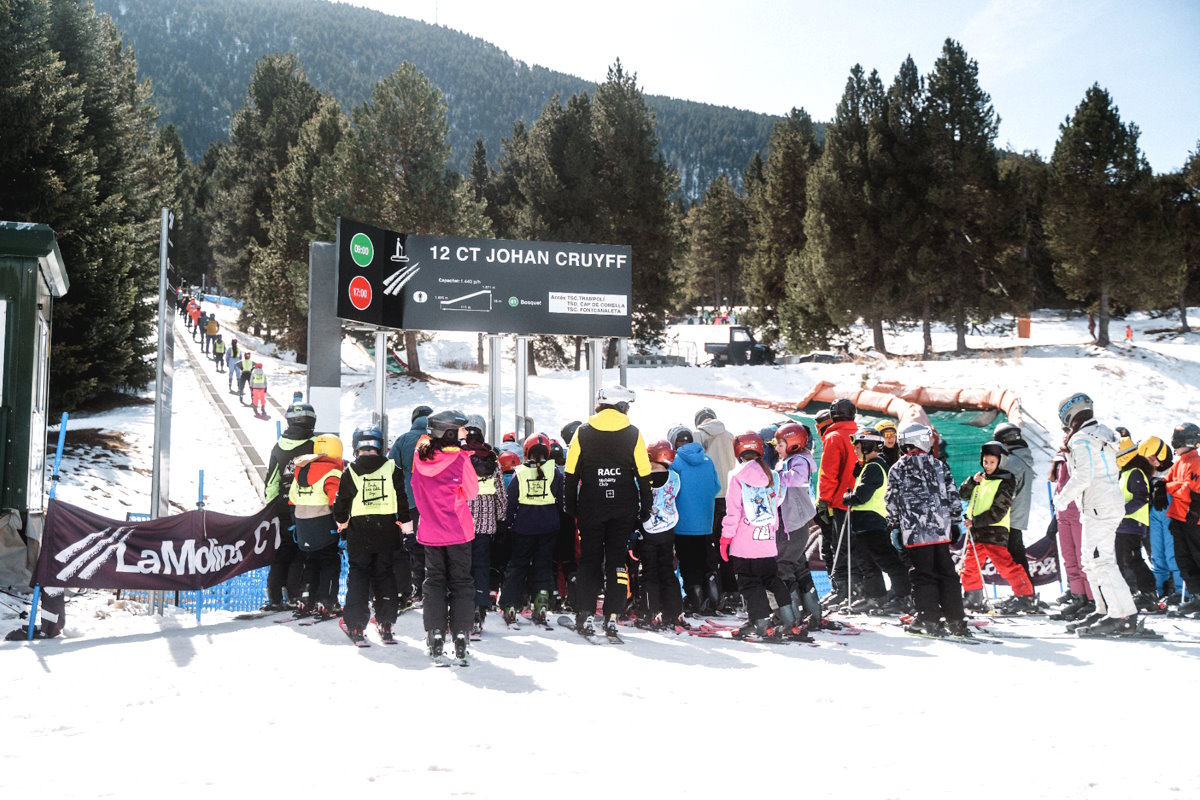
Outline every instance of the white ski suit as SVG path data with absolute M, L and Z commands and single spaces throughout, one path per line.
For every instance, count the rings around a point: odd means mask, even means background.
M 1068 444 L 1069 480 L 1054 497 L 1055 508 L 1062 512 L 1073 500 L 1079 509 L 1082 524 L 1081 545 L 1081 564 L 1095 593 L 1096 611 L 1118 618 L 1137 614 L 1137 609 L 1129 589 L 1120 572 L 1115 559 L 1115 542 L 1116 530 L 1125 513 L 1124 498 L 1116 461 L 1118 438 L 1112 430 L 1094 420 L 1088 420 L 1070 437 Z

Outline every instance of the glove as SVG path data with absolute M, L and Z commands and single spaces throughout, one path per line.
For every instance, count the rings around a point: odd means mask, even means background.
M 1151 504 L 1154 509 L 1158 511 L 1166 510 L 1169 504 L 1169 499 L 1165 481 L 1159 480 L 1152 483 L 1151 494 Z
M 732 539 L 721 538 L 719 545 L 720 556 L 722 561 L 729 562 L 729 549 Z
M 847 492 L 843 494 L 842 499 L 843 504 L 847 506 L 851 505 L 853 498 L 853 492 Z
M 412 521 L 408 521 L 399 523 L 402 534 L 406 536 L 412 535 L 414 531 L 414 527 Z
M 824 500 L 820 500 L 816 507 L 816 515 L 818 518 L 823 516 L 828 517 L 832 517 L 832 512 L 829 507 L 827 502 Z
M 952 544 L 956 544 L 962 537 L 962 529 L 959 523 L 955 522 L 951 524 L 950 533 L 950 540 Z

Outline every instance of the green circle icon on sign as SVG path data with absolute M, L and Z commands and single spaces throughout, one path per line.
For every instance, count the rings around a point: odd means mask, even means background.
M 512 307 L 516 307 L 519 305 L 519 301 L 517 297 L 513 296 L 508 299 L 508 304 Z
M 373 245 L 369 236 L 365 233 L 359 232 L 352 237 L 350 244 L 350 252 L 353 260 L 359 267 L 366 267 L 373 261 Z

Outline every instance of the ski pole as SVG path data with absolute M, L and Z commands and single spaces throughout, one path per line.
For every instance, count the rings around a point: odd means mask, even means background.
M 970 547 L 977 569 L 979 573 L 981 582 L 983 581 L 982 565 L 978 557 L 978 553 L 974 542 L 970 527 L 966 527 L 966 547 Z
M 53 500 L 56 496 L 56 490 L 60 476 L 60 469 L 69 415 L 68 412 L 63 412 L 60 423 L 60 430 L 58 439 L 54 464 L 51 477 L 51 487 L 49 491 L 49 499 Z M 33 641 L 38 615 L 38 607 L 41 591 L 41 585 L 35 585 L 31 605 L 27 630 L 27 641 Z
M 847 548 L 847 610 L 849 610 L 853 595 L 852 588 L 851 557 L 852 547 L 852 536 L 850 522 L 850 508 L 845 509 L 843 528 L 845 533 Z

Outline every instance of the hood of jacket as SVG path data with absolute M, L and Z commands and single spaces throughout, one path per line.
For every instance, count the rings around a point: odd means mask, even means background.
M 772 473 L 771 478 L 763 469 L 763 465 L 752 460 L 738 465 L 732 473 L 742 484 L 755 487 L 767 487 L 778 478 Z
M 726 432 L 726 427 L 720 420 L 714 419 L 709 419 L 697 426 L 697 430 L 701 432 L 708 438 L 715 438 L 719 437 Z
M 708 457 L 703 448 L 698 442 L 691 442 L 680 447 L 676 452 L 676 459 L 681 460 L 690 466 L 698 466 L 704 462 Z
M 427 431 L 428 423 L 428 416 L 421 416 L 414 419 L 410 428 L 410 431 L 415 431 L 420 433 L 424 433 Z
M 427 477 L 433 477 L 441 473 L 458 460 L 461 450 L 456 447 L 437 451 L 433 458 L 428 460 L 423 459 L 418 456 L 413 459 L 413 472 L 422 474 Z

